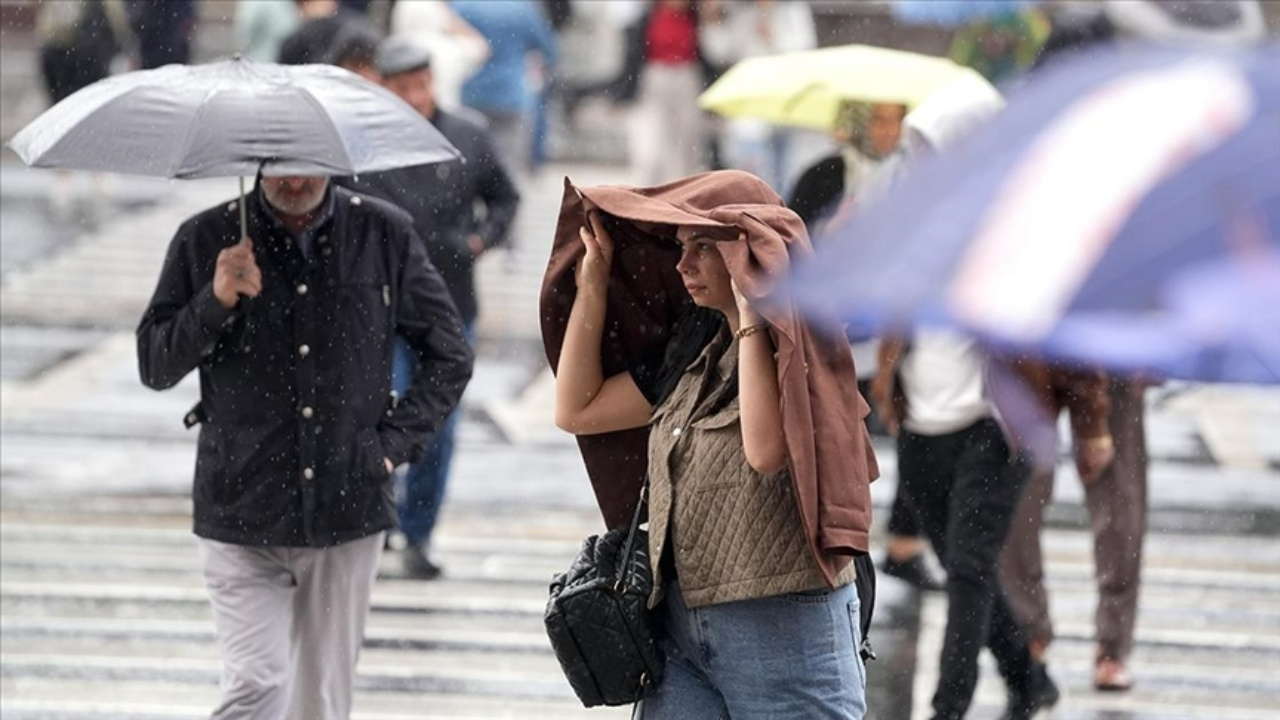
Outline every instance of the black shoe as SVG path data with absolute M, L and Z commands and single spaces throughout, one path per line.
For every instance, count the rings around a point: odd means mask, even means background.
M 410 579 L 431 580 L 439 578 L 442 574 L 442 568 L 431 561 L 421 547 L 415 546 L 408 546 L 403 552 L 403 567 L 405 576 Z
M 1008 707 L 1000 720 L 1030 720 L 1035 717 L 1037 713 L 1051 708 L 1056 705 L 1060 698 L 1060 691 L 1047 673 L 1045 665 L 1037 663 L 1032 671 L 1032 689 L 1029 697 L 1022 697 L 1011 693 Z
M 885 574 L 903 581 L 912 586 L 925 591 L 942 591 L 945 587 L 945 583 L 931 574 L 922 552 L 904 560 L 895 560 L 891 555 L 886 555 L 880 566 L 881 571 Z

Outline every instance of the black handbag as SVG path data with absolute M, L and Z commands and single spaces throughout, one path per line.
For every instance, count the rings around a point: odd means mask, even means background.
M 653 586 L 648 547 L 648 531 L 641 525 L 648 500 L 646 483 L 629 528 L 620 528 L 587 538 L 568 571 L 553 578 L 544 620 L 550 643 L 570 685 L 585 707 L 601 705 L 616 706 L 636 703 L 661 681 L 663 664 L 647 603 Z

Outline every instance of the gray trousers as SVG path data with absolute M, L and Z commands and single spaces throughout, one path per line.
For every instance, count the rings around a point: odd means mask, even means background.
M 223 663 L 220 703 L 211 720 L 345 720 L 350 714 L 357 659 L 362 642 L 384 534 L 380 533 L 329 548 L 251 547 L 201 539 L 199 545 L 206 584 L 211 600 Z
M 1127 659 L 1132 649 L 1138 602 L 1143 545 L 1147 518 L 1147 455 L 1143 414 L 1144 385 L 1113 377 L 1108 386 L 1111 408 L 1109 421 L 1116 452 L 1114 463 L 1092 484 L 1085 486 L 1085 498 L 1092 522 L 1095 567 L 1099 598 L 1095 618 L 1098 658 Z M 1025 490 L 1000 561 L 1001 578 L 1014 612 L 1032 637 L 1049 642 L 1053 635 L 1044 576 L 1040 538 L 1044 508 L 1052 498 L 1053 471 L 1034 473 Z

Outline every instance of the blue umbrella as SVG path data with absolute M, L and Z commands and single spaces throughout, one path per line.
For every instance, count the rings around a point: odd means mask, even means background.
M 1001 15 L 1018 12 L 1037 4 L 1037 0 L 895 0 L 890 7 L 895 18 L 909 23 L 924 24 L 932 24 L 955 27 Z
M 853 335 L 921 324 L 960 326 L 1005 349 L 1028 349 L 1114 368 L 1196 380 L 1280 383 L 1280 45 L 1250 51 L 1221 52 L 1147 48 L 1105 51 L 1052 65 L 1012 96 L 1005 112 L 948 152 L 921 160 L 885 198 L 834 223 L 815 241 L 817 260 L 799 269 L 790 290 L 802 308 L 847 322 Z

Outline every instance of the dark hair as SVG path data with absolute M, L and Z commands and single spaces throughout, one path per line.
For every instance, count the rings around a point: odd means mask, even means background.
M 662 351 L 646 361 L 637 362 L 630 370 L 637 385 L 652 405 L 656 407 L 666 400 L 673 392 L 687 368 L 725 328 L 726 320 L 720 312 L 690 303 L 681 313 Z M 738 396 L 738 378 L 736 372 L 729 380 L 730 386 L 710 411 L 715 413 Z

